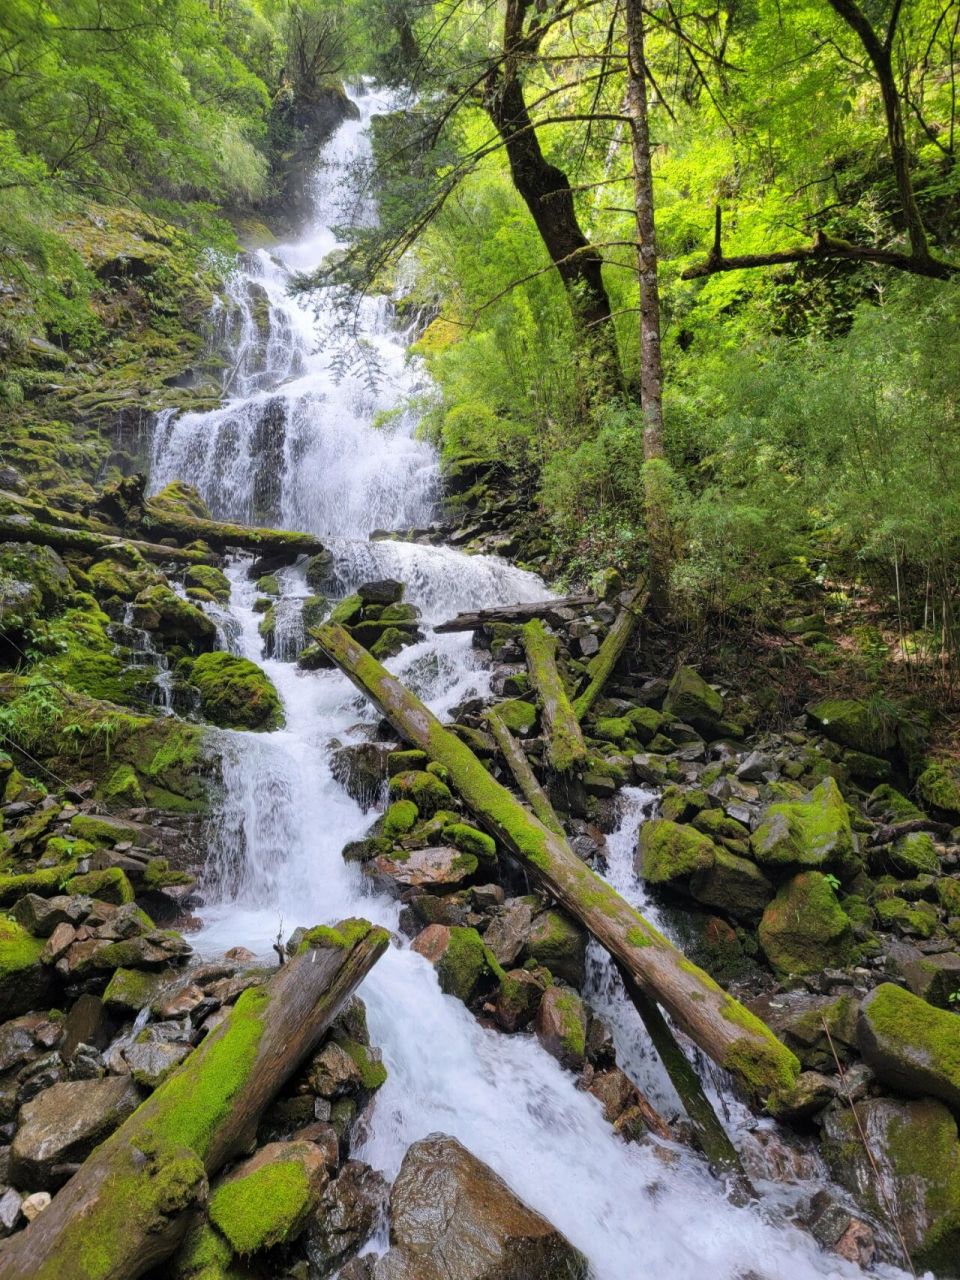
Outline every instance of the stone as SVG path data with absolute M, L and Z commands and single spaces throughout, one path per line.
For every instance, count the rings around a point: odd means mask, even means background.
M 112 1038 L 113 1028 L 102 1001 L 95 995 L 84 993 L 73 1004 L 67 1016 L 64 1028 L 64 1039 L 59 1051 L 65 1060 L 69 1060 L 78 1046 L 82 1044 L 101 1049 L 106 1048 Z
M 364 604 L 390 605 L 401 602 L 404 592 L 404 586 L 399 580 L 385 579 L 362 584 L 358 587 L 356 593 Z
M 759 921 L 766 907 L 775 894 L 774 886 L 753 862 L 722 849 L 717 848 L 712 866 L 695 872 L 690 881 L 690 893 L 697 901 L 720 910 L 736 919 L 754 924 Z
M 303 1231 L 328 1181 L 328 1175 L 322 1152 L 313 1143 L 289 1141 L 270 1143 L 237 1167 L 211 1190 L 207 1211 L 210 1220 L 238 1254 L 244 1255 L 296 1239 Z
M 484 940 L 499 964 L 505 967 L 513 964 L 521 954 L 532 924 L 533 910 L 530 902 L 523 899 L 509 900 L 496 914 L 484 933 Z
M 560 986 L 551 986 L 544 992 L 536 1015 L 535 1030 L 538 1039 L 547 1052 L 569 1070 L 577 1072 L 583 1067 L 585 1059 L 587 1020 L 583 1003 L 576 993 Z
M 535 1017 L 547 985 L 547 979 L 541 971 L 531 971 L 523 969 L 513 969 L 506 973 L 500 984 L 494 1003 L 494 1019 L 503 1031 L 510 1033 L 520 1030 L 529 1025 Z
M 956 1275 L 956 1264 L 960 1249 L 960 1147 L 955 1119 L 943 1104 L 931 1098 L 904 1102 L 883 1097 L 863 1099 L 852 1108 L 845 1102 L 836 1103 L 825 1111 L 820 1147 L 834 1178 L 851 1192 L 879 1222 L 889 1223 L 891 1189 L 895 1189 L 896 1219 L 917 1272 L 928 1269 L 941 1277 Z M 865 1151 L 859 1128 L 869 1135 L 870 1151 Z
M 528 933 L 522 955 L 526 959 L 531 959 L 548 969 L 554 977 L 566 982 L 572 987 L 579 989 L 584 985 L 585 977 L 587 935 L 577 922 L 560 910 L 549 910 L 541 913 L 534 920 Z
M 945 1010 L 955 1009 L 960 991 L 960 953 L 950 952 L 926 956 L 920 954 L 903 964 L 902 973 L 908 987 L 913 993 L 928 1003 Z
M 723 717 L 723 698 L 705 682 L 699 674 L 690 667 L 680 667 L 671 682 L 662 709 L 674 718 L 688 723 L 698 730 L 709 733 Z
M 446 994 L 455 996 L 466 1003 L 470 1002 L 484 982 L 491 977 L 489 954 L 480 936 L 474 928 L 431 924 L 412 943 L 411 949 L 426 958 L 436 969 L 440 987 Z
M 433 1134 L 409 1147 L 390 1195 L 391 1249 L 375 1266 L 375 1280 L 534 1280 L 586 1280 L 588 1262 L 547 1220 L 523 1203 L 502 1180 L 455 1139 L 444 1134 Z
M 937 1009 L 911 993 L 890 983 L 884 983 L 874 989 L 861 1004 L 858 1022 L 858 1036 L 862 1056 L 880 1080 L 911 1096 L 928 1095 L 941 1099 L 960 1112 L 960 1020 L 955 1013 Z
M 345 1049 L 331 1039 L 312 1058 L 307 1070 L 308 1083 L 315 1094 L 330 1100 L 346 1095 L 358 1093 L 364 1084 L 359 1066 Z
M 384 743 L 362 742 L 341 747 L 332 753 L 330 760 L 331 774 L 365 813 L 377 803 L 386 783 L 388 759 L 392 752 L 392 746 Z
M 89 913 L 91 905 L 90 899 L 80 895 L 58 895 L 49 899 L 30 893 L 18 900 L 12 913 L 19 924 L 35 937 L 49 937 L 60 923 L 67 923 L 74 926 L 79 925 Z
M 54 1084 L 21 1108 L 19 1127 L 11 1147 L 11 1177 L 17 1186 L 31 1190 L 55 1189 L 65 1178 L 63 1168 L 80 1162 L 136 1109 L 142 1096 L 132 1080 L 121 1075 L 98 1080 L 70 1081 Z
M 146 1089 L 154 1089 L 178 1066 L 188 1057 L 193 1048 L 189 1043 L 149 1038 L 150 1027 L 136 1042 L 123 1050 L 123 1056 L 135 1081 Z
M 850 959 L 854 948 L 851 921 L 839 904 L 833 889 L 825 876 L 814 871 L 799 874 L 785 884 L 764 911 L 758 931 L 760 945 L 773 968 L 780 973 L 801 975 L 816 972 L 831 966 L 842 966 Z
M 717 853 L 717 848 L 709 837 L 691 827 L 663 818 L 647 820 L 640 828 L 634 863 L 638 875 L 647 882 L 656 885 L 673 884 L 713 866 Z
M 766 808 L 760 824 L 751 836 L 751 849 L 756 860 L 763 865 L 801 868 L 844 867 L 857 851 L 848 811 L 835 779 L 828 775 L 801 800 L 776 803 Z
M 399 894 L 408 889 L 416 888 L 438 893 L 442 893 L 462 888 L 477 873 L 478 865 L 476 857 L 463 852 L 452 846 L 431 846 L 404 853 L 376 856 L 363 864 L 364 874 L 374 881 L 378 888 Z
M 52 1197 L 50 1193 L 45 1191 L 41 1191 L 29 1195 L 22 1201 L 21 1210 L 28 1223 L 33 1221 L 52 1203 Z
M 120 967 L 115 970 L 102 996 L 104 1005 L 109 1009 L 119 1014 L 136 1014 L 143 1008 L 149 1005 L 170 980 L 171 974 L 162 972 L 154 973 Z
M 839 1199 L 827 1191 L 819 1191 L 813 1198 L 807 1226 L 820 1245 L 864 1270 L 870 1267 L 876 1255 L 876 1239 L 874 1231 L 868 1223 L 852 1214 Z
M 13 1188 L 7 1187 L 0 1196 L 0 1236 L 7 1236 L 16 1228 L 22 1215 L 22 1206 L 23 1198 L 18 1191 Z
M 811 723 L 832 741 L 851 749 L 869 754 L 882 754 L 892 749 L 896 744 L 896 733 L 893 724 L 886 718 L 874 714 L 866 703 L 855 699 L 839 699 L 829 698 L 807 706 L 807 715 Z
M 53 975 L 49 967 L 41 963 L 42 940 L 35 938 L 13 919 L 0 916 L 0 1023 L 34 1009 L 48 1007 L 54 988 Z
M 736 778 L 746 781 L 763 781 L 766 775 L 775 769 L 775 762 L 773 757 L 765 752 L 754 750 L 749 753 L 736 770 Z
M 389 1195 L 389 1185 L 380 1173 L 360 1161 L 351 1160 L 344 1165 L 338 1177 L 326 1186 L 308 1225 L 305 1242 L 305 1252 L 311 1268 L 311 1276 L 318 1280 L 332 1275 L 362 1246 L 385 1218 Z

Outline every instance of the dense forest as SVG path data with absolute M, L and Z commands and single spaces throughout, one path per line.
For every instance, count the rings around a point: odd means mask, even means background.
M 247 1280 L 632 1280 L 641 1276 L 960 1276 L 960 0 L 5 0 L 0 11 L 0 1278 Z

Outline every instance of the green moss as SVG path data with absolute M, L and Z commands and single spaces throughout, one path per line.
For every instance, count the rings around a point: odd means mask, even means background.
M 302 1162 L 295 1160 L 283 1161 L 275 1160 L 247 1175 L 224 1183 L 211 1192 L 208 1208 L 209 1218 L 238 1253 L 247 1254 L 279 1244 L 294 1237 L 304 1226 L 312 1205 L 310 1180 Z
M 924 939 L 929 939 L 936 931 L 939 921 L 938 913 L 932 904 L 923 901 L 912 903 L 900 896 L 892 896 L 876 902 L 873 907 L 881 928 L 891 929 Z
M 76 863 L 68 863 L 56 867 L 44 869 L 36 872 L 14 875 L 0 875 L 0 906 L 10 906 L 27 893 L 33 893 L 43 897 L 52 897 L 62 892 L 64 883 L 75 868 Z
M 900 837 L 884 851 L 884 861 L 895 874 L 908 878 L 920 875 L 938 875 L 940 867 L 939 858 L 932 838 L 927 832 L 910 832 Z
M 375 930 L 368 921 L 358 918 L 352 918 L 341 922 L 337 927 L 323 926 L 315 926 L 305 933 L 297 949 L 297 954 L 302 954 L 314 947 L 345 949 L 351 949 Z M 374 932 L 383 933 L 382 929 Z
M 205 718 L 224 728 L 270 731 L 282 726 L 283 716 L 279 696 L 266 674 L 254 662 L 223 652 L 201 654 L 194 664 L 191 679 L 200 691 L 201 707 Z
M 229 600 L 231 592 L 231 585 L 229 579 L 221 570 L 209 565 L 195 565 L 187 569 L 185 576 L 185 584 L 189 587 L 203 590 L 220 603 L 226 604 Z
M 920 1061 L 949 1083 L 953 1102 L 960 1097 L 960 1027 L 956 1013 L 937 1008 L 915 995 L 891 983 L 884 983 L 874 989 L 864 1006 L 862 1017 L 886 1054 L 903 1054 L 906 1061 Z M 931 1085 L 929 1092 L 935 1091 Z
M 766 1096 L 772 1103 L 778 1094 L 793 1090 L 802 1065 L 795 1055 L 777 1039 L 769 1027 L 732 997 L 725 995 L 721 1012 L 724 1019 L 750 1034 L 731 1043 L 724 1057 L 723 1065 L 734 1072 L 759 1096 Z
M 113 801 L 125 807 L 136 807 L 144 804 L 144 794 L 135 770 L 128 764 L 121 764 L 115 769 L 101 789 L 102 798 L 106 801 Z
M 494 709 L 512 733 L 523 736 L 532 732 L 537 720 L 537 708 L 531 703 L 521 699 L 510 699 L 494 705 Z
M 407 771 L 394 775 L 389 782 L 389 793 L 392 800 L 406 799 L 412 801 L 421 815 L 429 816 L 439 810 L 450 808 L 454 799 L 447 785 L 434 775 L 425 771 Z
M 115 818 L 104 819 L 93 814 L 77 814 L 71 819 L 70 828 L 72 833 L 94 844 L 111 846 L 123 842 L 136 843 L 140 836 L 140 829 L 132 824 L 127 824 Z
M 443 836 L 453 844 L 456 848 L 482 862 L 496 862 L 496 842 L 489 836 L 466 823 L 453 823 L 443 828 Z
M 557 1014 L 560 1027 L 562 1047 L 566 1058 L 572 1061 L 583 1062 L 586 1050 L 586 1028 L 582 1000 L 573 992 L 559 990 L 553 998 L 553 1007 Z
M 102 997 L 103 1002 L 106 1006 L 128 1012 L 136 1012 L 150 1004 L 158 991 L 167 980 L 168 976 L 135 969 L 118 968 L 113 973 Z
M 887 814 L 894 820 L 907 820 L 922 817 L 921 811 L 909 800 L 892 786 L 886 783 L 881 783 L 870 793 L 870 811 Z
M 399 799 L 390 804 L 382 820 L 382 830 L 385 837 L 395 838 L 411 831 L 416 824 L 419 816 L 417 805 L 410 799 Z
M 843 868 L 855 857 L 855 844 L 848 810 L 835 780 L 828 775 L 807 796 L 798 801 L 772 804 L 765 812 L 761 823 L 751 836 L 751 848 L 759 863 L 775 866 L 821 867 L 829 865 Z
M 631 721 L 625 717 L 605 717 L 597 720 L 593 729 L 593 733 L 596 738 L 616 743 L 621 743 L 626 739 L 631 736 L 633 727 Z
M 110 867 L 103 870 L 90 872 L 86 874 L 74 877 L 67 881 L 65 888 L 68 893 L 86 895 L 104 902 L 120 905 L 134 901 L 134 892 L 129 880 L 124 871 L 117 867 Z
M 373 1055 L 369 1045 L 362 1043 L 361 1041 L 338 1035 L 336 1039 L 337 1044 L 347 1053 L 359 1071 L 363 1088 L 371 1093 L 383 1085 L 388 1077 L 387 1069 L 381 1060 Z
M 440 987 L 445 993 L 457 997 L 466 1003 L 470 1001 L 483 979 L 492 973 L 488 959 L 489 952 L 476 930 L 468 927 L 452 927 L 450 931 L 449 944 L 436 965 Z
M 417 750 L 392 751 L 387 758 L 388 772 L 390 776 L 409 771 L 422 771 L 429 762 L 429 758 L 425 752 Z
M 851 922 L 839 903 L 828 879 L 817 871 L 798 874 L 781 888 L 776 897 L 765 909 L 758 932 L 761 947 L 774 969 L 783 974 L 805 974 L 848 962 L 855 955 Z
M 714 690 L 691 667 L 681 667 L 671 681 L 664 703 L 663 710 L 678 719 L 698 727 L 712 727 L 723 716 L 723 698 Z
M 699 831 L 666 819 L 652 819 L 642 825 L 638 843 L 638 852 L 641 874 L 646 881 L 655 884 L 672 883 L 713 865 L 716 857 L 716 848 L 711 839 Z
M 225 1280 L 226 1269 L 234 1258 L 233 1250 L 224 1238 L 202 1217 L 192 1225 L 174 1261 L 176 1280 Z
M 257 590 L 262 594 L 268 596 L 279 597 L 281 593 L 278 578 L 273 574 L 268 574 L 260 577 L 256 583 Z
M 335 605 L 328 618 L 328 623 L 333 624 L 348 625 L 359 620 L 363 610 L 363 603 L 359 595 L 355 594 L 347 597 Z
M 867 703 L 853 699 L 825 699 L 808 707 L 807 714 L 813 722 L 827 737 L 843 746 L 871 754 L 891 750 L 896 744 L 896 730 L 894 722 L 889 718 L 875 712 Z
M 960 770 L 942 761 L 932 761 L 924 768 L 917 780 L 917 789 L 922 799 L 929 805 L 955 816 L 960 816 Z
M 0 977 L 4 982 L 15 974 L 34 967 L 38 962 L 45 943 L 44 939 L 34 937 L 14 921 L 5 916 L 0 916 Z
M 143 877 L 143 886 L 145 890 L 158 891 L 175 886 L 185 886 L 195 883 L 195 877 L 187 872 L 170 869 L 168 859 L 161 857 L 154 857 L 148 861 Z

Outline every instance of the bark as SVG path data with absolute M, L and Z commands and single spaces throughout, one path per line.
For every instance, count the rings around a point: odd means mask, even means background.
M 582 721 L 602 691 L 626 647 L 636 625 L 646 606 L 649 597 L 641 581 L 629 591 L 618 616 L 608 632 L 599 650 L 587 667 L 591 681 L 573 703 L 573 709 L 578 721 Z
M 625 0 L 628 63 L 627 110 L 630 121 L 638 244 L 638 267 L 640 298 L 640 372 L 643 431 L 645 506 L 651 604 L 658 614 L 666 613 L 672 555 L 668 489 L 666 479 L 656 464 L 665 459 L 664 437 L 660 307 L 654 193 L 648 111 L 642 0 Z
M 609 299 L 602 277 L 602 258 L 583 233 L 577 217 L 573 192 L 566 174 L 545 158 L 527 106 L 519 68 L 536 50 L 540 41 L 535 28 L 524 30 L 531 0 L 507 0 L 504 22 L 503 58 L 485 81 L 483 104 L 506 149 L 514 186 L 528 208 L 568 296 L 579 341 L 596 360 L 595 374 L 598 390 L 607 393 L 620 387 L 619 361 Z
M 214 562 L 214 556 L 200 551 L 191 551 L 138 540 L 97 533 L 92 531 L 48 525 L 30 517 L 5 515 L 0 517 L 0 540 L 30 543 L 49 546 L 58 551 L 76 550 L 101 555 L 126 547 L 133 548 L 146 559 L 157 562 L 173 562 L 189 564 L 209 564 Z
M 533 619 L 523 627 L 523 641 L 531 680 L 539 696 L 549 765 L 559 774 L 568 774 L 585 766 L 587 761 L 587 752 L 581 731 L 559 672 L 556 661 L 557 639 L 546 631 L 539 619 Z
M 549 799 L 539 783 L 522 748 L 495 710 L 487 712 L 486 720 L 492 734 L 522 794 L 536 817 L 550 830 L 565 839 L 564 831 Z
M 315 1048 L 343 1004 L 388 945 L 388 934 L 361 921 L 346 921 L 284 967 L 263 987 L 247 990 L 220 1025 L 111 1137 L 96 1149 L 45 1210 L 23 1232 L 4 1244 L 0 1259 L 0 1280 L 135 1280 L 167 1259 L 179 1245 L 193 1212 L 205 1199 L 209 1178 L 229 1160 L 246 1151 L 253 1142 L 261 1114 L 284 1083 Z
M 662 1005 L 680 1029 L 716 1062 L 730 1071 L 750 1097 L 763 1098 L 791 1089 L 800 1070 L 799 1062 L 762 1021 L 748 1011 L 691 962 L 611 887 L 575 855 L 568 843 L 546 827 L 488 772 L 468 747 L 441 725 L 429 710 L 339 625 L 324 624 L 315 631 L 321 646 L 354 684 L 378 706 L 399 734 L 446 768 L 451 782 L 484 827 L 540 882 L 567 912 L 579 919 L 643 992 Z
M 157 538 L 169 537 L 179 542 L 203 541 L 220 551 L 233 547 L 260 552 L 289 555 L 292 561 L 299 554 L 316 555 L 324 550 L 323 544 L 312 534 L 253 527 L 198 518 L 184 513 L 174 513 L 152 507 L 147 499 L 139 522 L 140 528 Z
M 443 633 L 468 631 L 499 623 L 512 624 L 522 624 L 533 618 L 542 618 L 554 625 L 561 625 L 564 619 L 558 611 L 562 609 L 587 607 L 596 604 L 596 596 L 585 593 L 535 602 L 524 602 L 463 613 L 434 627 L 434 632 Z

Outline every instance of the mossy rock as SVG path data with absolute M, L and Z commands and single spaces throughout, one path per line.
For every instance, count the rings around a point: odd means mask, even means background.
M 331 573 L 334 563 L 332 554 L 328 551 L 324 551 L 309 558 L 305 567 L 305 574 L 307 585 L 314 591 L 319 591 L 326 585 Z
M 187 587 L 207 591 L 213 599 L 222 604 L 229 603 L 231 591 L 230 581 L 222 571 L 213 566 L 203 565 L 197 565 L 187 568 L 184 581 Z
M 932 1099 L 904 1102 L 880 1096 L 855 1103 L 855 1111 L 846 1103 L 835 1104 L 825 1113 L 821 1149 L 833 1177 L 862 1202 L 878 1222 L 890 1222 L 890 1188 L 895 1190 L 896 1220 L 917 1273 L 928 1269 L 938 1276 L 955 1276 L 960 1247 L 960 1148 L 956 1121 L 945 1106 Z M 864 1146 L 861 1133 L 869 1134 L 869 1149 Z
M 381 827 L 384 836 L 392 839 L 410 832 L 417 823 L 419 816 L 419 811 L 416 804 L 411 799 L 400 799 L 391 803 L 383 817 Z
M 774 886 L 754 863 L 721 848 L 715 850 L 714 862 L 706 869 L 695 871 L 690 882 L 690 893 L 697 901 L 721 911 L 732 918 L 754 924 L 759 921 L 767 905 L 775 894 Z
M 538 713 L 536 707 L 532 703 L 522 699 L 509 699 L 496 704 L 494 709 L 512 733 L 521 736 L 527 736 L 532 732 L 537 720 Z
M 749 841 L 750 829 L 736 819 L 729 816 L 721 809 L 703 809 L 693 817 L 692 824 L 696 829 L 716 840 L 729 840 L 737 842 Z
M 419 769 L 395 774 L 389 781 L 389 793 L 391 800 L 404 799 L 411 800 L 421 816 L 430 816 L 439 810 L 451 808 L 453 801 L 453 796 L 446 784 L 433 774 Z
M 265 574 L 258 578 L 256 582 L 256 588 L 263 596 L 278 597 L 281 595 L 281 591 L 279 581 L 275 574 Z
M 371 655 L 380 662 L 385 661 L 399 653 L 414 638 L 395 627 L 388 626 L 380 634 L 370 648 Z
M 834 742 L 857 751 L 872 754 L 888 752 L 896 746 L 897 738 L 895 720 L 877 713 L 869 704 L 859 700 L 828 698 L 807 706 L 807 716 L 813 725 Z
M 926 765 L 917 780 L 917 790 L 925 803 L 954 817 L 960 817 L 960 766 L 944 761 L 932 761 Z
M 906 935 L 928 940 L 936 933 L 939 922 L 939 916 L 935 907 L 926 901 L 912 902 L 903 897 L 895 895 L 880 900 L 874 903 L 874 908 L 880 927 Z
M 321 624 L 329 610 L 329 603 L 324 595 L 314 595 L 304 599 L 301 612 L 304 627 L 308 630 Z
M 73 877 L 67 881 L 65 888 L 67 893 L 84 895 L 110 904 L 121 905 L 134 901 L 134 892 L 129 880 L 124 871 L 116 866 L 96 871 Z
M 204 612 L 181 597 L 165 585 L 154 585 L 139 593 L 134 602 L 132 621 L 135 625 L 160 635 L 166 644 L 181 646 L 194 654 L 211 651 L 216 641 L 216 626 Z
M 414 949 L 420 950 L 435 966 L 440 987 L 447 994 L 469 1003 L 480 990 L 492 980 L 499 980 L 502 973 L 476 929 L 463 926 L 430 925 L 415 941 Z
M 345 598 L 335 605 L 329 616 L 329 622 L 346 626 L 359 621 L 363 610 L 363 602 L 358 594 L 354 594 Z
M 28 543 L 6 542 L 0 544 L 0 598 L 3 608 L 3 622 L 6 630 L 20 634 L 38 617 L 46 614 L 62 603 L 71 591 L 70 575 L 61 557 L 51 548 Z
M 549 970 L 552 975 L 578 989 L 584 985 L 587 935 L 575 921 L 559 910 L 549 910 L 541 913 L 535 918 L 527 935 L 522 953 L 523 960 L 532 960 Z
M 292 1241 L 303 1231 L 327 1180 L 321 1150 L 310 1142 L 273 1143 L 264 1148 L 211 1191 L 208 1206 L 208 1217 L 238 1254 L 246 1255 Z
M 826 777 L 800 801 L 775 803 L 767 808 L 760 824 L 751 836 L 751 849 L 756 860 L 763 865 L 778 867 L 825 867 L 850 868 L 857 854 L 856 844 L 846 804 L 833 777 Z
M 465 823 L 457 822 L 443 828 L 443 836 L 453 844 L 455 848 L 474 857 L 480 862 L 496 863 L 496 844 L 492 837 Z
M 663 791 L 660 802 L 660 814 L 663 818 L 680 823 L 690 822 L 700 811 L 708 808 L 710 800 L 706 792 L 701 788 L 693 788 L 685 786 L 669 785 Z
M 150 497 L 150 505 L 159 511 L 173 515 L 186 515 L 198 519 L 211 519 L 211 512 L 198 490 L 192 486 L 180 480 L 176 480 L 169 483 L 156 494 Z
M 869 809 L 870 813 L 887 815 L 893 820 L 898 821 L 915 819 L 923 817 L 922 811 L 905 796 L 888 783 L 880 783 L 871 793 L 869 799 Z
M 633 728 L 631 721 L 625 717 L 601 717 L 595 723 L 593 729 L 593 736 L 601 740 L 620 744 L 632 736 Z
M 625 717 L 630 723 L 632 736 L 636 738 L 643 744 L 648 744 L 661 730 L 667 721 L 666 717 L 652 707 L 644 706 L 637 706 L 627 712 Z
M 760 944 L 771 966 L 779 973 L 787 975 L 802 975 L 849 963 L 856 954 L 851 921 L 841 907 L 831 884 L 822 873 L 811 871 L 797 875 L 781 888 L 776 897 L 765 909 L 758 931 Z
M 885 1083 L 911 1096 L 934 1096 L 947 1103 L 956 1112 L 960 1112 L 960 1020 L 955 1012 L 936 1008 L 917 996 L 891 983 L 884 983 L 874 989 L 861 1004 L 858 1026 L 860 1048 L 865 1060 Z
M 639 832 L 635 863 L 637 873 L 647 882 L 656 885 L 673 884 L 714 865 L 718 850 L 712 840 L 701 832 L 667 819 L 651 819 L 643 824 Z
M 95 562 L 88 571 L 89 590 L 99 599 L 104 600 L 114 597 L 124 600 L 131 600 L 139 593 L 157 581 L 157 575 L 148 569 L 145 563 L 138 569 L 132 569 L 127 565 L 110 558 Z
M 940 861 L 932 838 L 927 832 L 909 832 L 897 838 L 891 845 L 881 847 L 875 856 L 884 869 L 899 877 L 907 879 L 922 875 L 938 875 L 940 868 Z
M 105 802 L 128 808 L 142 806 L 145 802 L 142 786 L 135 770 L 128 764 L 121 764 L 113 772 L 100 789 L 99 794 Z
M 696 671 L 683 665 L 675 674 L 670 684 L 663 706 L 663 711 L 677 719 L 692 725 L 702 732 L 712 732 L 723 717 L 724 704 L 722 696 L 710 687 Z
M 254 662 L 223 652 L 202 654 L 194 664 L 191 679 L 199 690 L 203 715 L 206 719 L 223 728 L 271 731 L 283 725 L 283 714 L 278 694 L 266 674 Z
M 114 971 L 102 997 L 104 1005 L 114 1012 L 133 1015 L 150 1005 L 163 987 L 174 977 L 172 972 L 149 972 L 142 970 L 119 967 Z
M 425 752 L 418 750 L 404 750 L 392 752 L 388 755 L 387 762 L 388 776 L 393 776 L 403 772 L 424 770 L 429 761 L 429 757 Z
M 53 989 L 53 971 L 39 961 L 46 939 L 34 937 L 10 917 L 0 916 L 0 1021 L 11 1019 L 38 1007 L 45 1007 Z

